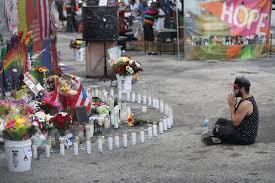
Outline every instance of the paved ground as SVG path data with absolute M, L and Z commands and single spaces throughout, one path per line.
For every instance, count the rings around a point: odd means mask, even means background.
M 92 156 L 81 152 L 79 157 L 74 157 L 71 152 L 67 152 L 66 157 L 62 158 L 55 154 L 49 159 L 33 160 L 32 171 L 26 173 L 16 174 L 8 172 L 4 166 L 3 154 L 0 160 L 0 182 L 80 182 L 189 182 L 275 182 L 275 127 L 274 123 L 275 113 L 275 84 L 275 59 L 265 59 L 259 60 L 226 62 L 220 61 L 177 61 L 176 57 L 167 55 L 159 56 L 145 56 L 140 53 L 130 53 L 141 60 L 145 70 L 142 74 L 142 81 L 134 85 L 134 90 L 142 92 L 144 90 L 153 95 L 162 98 L 173 105 L 175 116 L 175 127 L 169 132 L 143 144 L 126 149 L 121 149 L 101 154 L 93 151 Z M 210 119 L 212 125 L 218 117 L 229 117 L 228 108 L 225 97 L 231 90 L 229 84 L 238 75 L 248 76 L 252 83 L 252 93 L 256 98 L 260 112 L 259 132 L 256 144 L 249 146 L 235 146 L 223 145 L 207 147 L 200 142 L 201 122 L 206 117 Z M 59 40 L 59 48 L 63 54 L 64 66 L 69 72 L 84 76 L 85 67 L 83 63 L 72 62 L 72 53 L 67 47 L 70 35 L 62 34 Z M 109 82 L 99 83 L 95 80 L 88 80 L 96 86 L 109 85 Z

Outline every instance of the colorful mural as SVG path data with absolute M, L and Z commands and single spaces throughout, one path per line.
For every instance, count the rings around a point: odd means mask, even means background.
M 235 58 L 245 58 L 243 59 L 258 57 L 264 57 L 268 51 L 269 45 L 270 19 L 271 5 L 271 1 L 267 0 L 257 0 L 253 1 L 247 0 L 200 0 L 185 1 L 185 21 L 184 19 L 185 26 L 185 57 L 187 60 L 202 59 L 225 59 L 229 60 Z

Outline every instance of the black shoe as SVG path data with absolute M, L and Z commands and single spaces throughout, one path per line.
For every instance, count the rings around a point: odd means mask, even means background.
M 204 144 L 208 146 L 211 145 L 216 145 L 221 144 L 221 140 L 219 138 L 212 136 L 207 136 L 205 137 L 204 137 L 201 139 Z
M 158 53 L 156 52 L 151 52 L 151 55 L 158 55 Z

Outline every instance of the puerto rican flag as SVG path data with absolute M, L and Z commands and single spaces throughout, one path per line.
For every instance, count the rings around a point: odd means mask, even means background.
M 77 94 L 75 95 L 74 102 L 73 102 L 71 107 L 73 108 L 78 107 L 86 106 L 86 110 L 87 112 L 90 111 L 91 107 L 90 99 L 89 98 L 84 87 L 80 83 Z
M 50 12 L 49 1 L 47 0 L 38 0 L 39 17 L 40 25 L 40 35 L 42 39 L 51 37 L 50 36 Z

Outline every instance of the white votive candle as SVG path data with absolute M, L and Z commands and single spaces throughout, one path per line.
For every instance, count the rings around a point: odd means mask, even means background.
M 60 144 L 60 154 L 61 156 L 65 156 L 65 146 L 63 142 L 61 143 Z
M 156 109 L 160 110 L 159 109 L 159 99 L 156 99 Z
M 102 138 L 99 138 L 98 141 L 98 150 L 99 152 L 103 152 L 103 143 Z
M 145 130 L 141 129 L 140 134 L 140 139 L 141 143 L 144 143 L 145 139 L 145 136 L 144 131 Z
M 136 132 L 134 131 L 131 133 L 132 137 L 132 144 L 133 146 L 136 145 Z
M 121 100 L 122 98 L 122 93 L 120 89 L 118 92 L 118 100 Z
M 163 122 L 160 121 L 159 124 L 159 133 L 162 134 L 163 132 Z
M 112 87 L 110 90 L 110 94 L 113 98 L 114 96 L 114 89 Z
M 76 156 L 80 155 L 79 154 L 78 142 L 74 142 L 73 147 L 74 145 L 74 155 Z
M 38 158 L 37 149 L 37 145 L 32 145 L 32 148 L 33 158 L 37 159 Z
M 50 156 L 50 149 L 51 147 L 48 143 L 46 146 L 45 144 L 46 157 L 47 158 L 51 157 Z
M 151 140 L 153 135 L 152 132 L 153 134 L 152 130 L 152 126 L 149 126 L 148 129 L 148 139 Z
M 130 92 L 127 92 L 127 102 L 130 102 L 131 100 L 131 96 Z
M 164 113 L 164 103 L 161 99 L 160 104 L 160 112 L 163 113 Z
M 167 121 L 165 117 L 163 120 L 163 125 L 164 131 L 167 131 Z
M 87 153 L 90 154 L 91 154 L 91 142 L 92 141 L 88 140 L 86 142 Z
M 148 106 L 151 106 L 152 104 L 152 99 L 150 95 L 148 98 Z
M 138 99 L 138 102 L 140 105 L 141 101 L 141 94 L 139 94 L 137 95 Z
M 119 135 L 117 133 L 115 136 L 115 147 L 118 148 L 120 147 Z
M 111 151 L 113 150 L 113 138 L 114 137 L 110 136 L 108 138 L 108 150 Z
M 95 89 L 95 97 L 99 97 L 99 90 L 97 89 Z
M 134 102 L 136 101 L 135 94 L 136 93 L 132 93 L 132 98 L 131 102 L 135 103 Z
M 171 122 L 169 117 L 166 118 L 167 124 L 167 128 L 170 129 L 171 127 Z
M 125 132 L 123 135 L 123 144 L 124 148 L 127 148 L 128 144 L 127 139 L 127 134 Z
M 147 103 L 147 96 L 145 94 L 143 97 L 143 104 L 146 105 Z
M 157 134 L 157 124 L 155 122 L 153 125 L 153 134 L 156 138 Z

